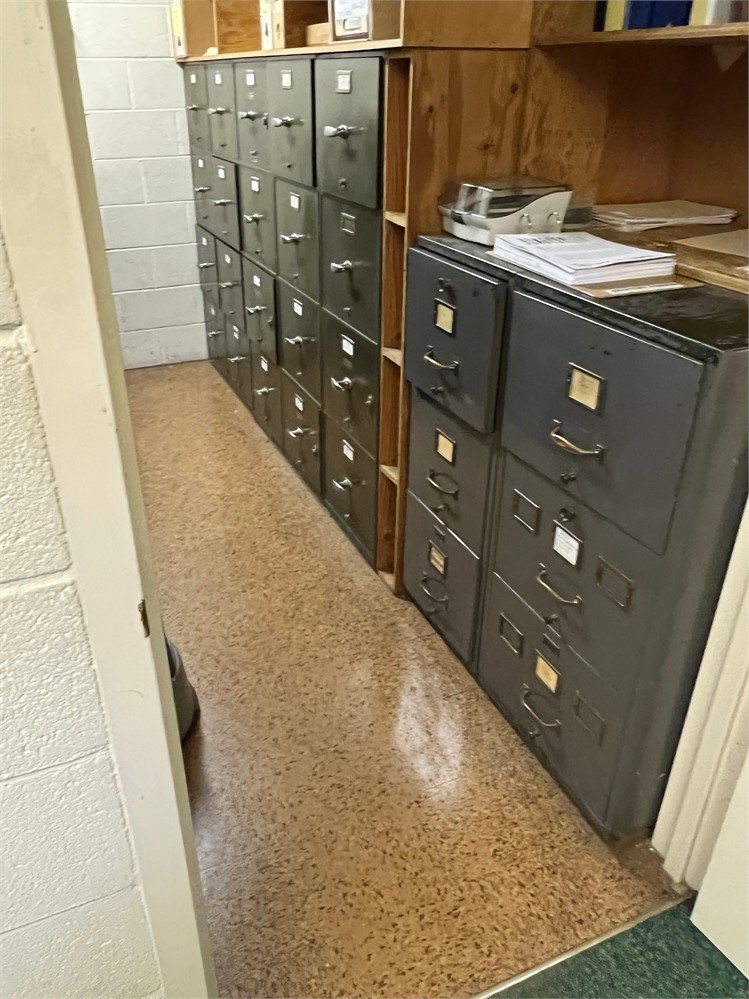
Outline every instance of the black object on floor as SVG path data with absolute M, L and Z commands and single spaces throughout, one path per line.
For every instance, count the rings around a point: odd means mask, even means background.
M 197 695 L 187 676 L 181 655 L 175 645 L 165 636 L 171 678 L 180 738 L 183 742 L 190 733 L 200 714 L 200 707 Z

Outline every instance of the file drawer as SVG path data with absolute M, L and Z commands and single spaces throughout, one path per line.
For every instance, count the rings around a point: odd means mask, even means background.
M 322 317 L 322 347 L 323 403 L 326 414 L 333 416 L 345 431 L 360 445 L 375 456 L 378 450 L 379 350 L 374 344 L 323 310 Z
M 370 559 L 374 557 L 376 514 L 377 469 L 374 458 L 362 448 L 332 419 L 327 414 L 324 418 L 325 436 L 323 493 L 328 504 L 344 525 L 355 537 Z
M 315 94 L 317 185 L 320 190 L 371 208 L 379 207 L 380 186 L 380 61 L 378 57 L 361 58 L 320 58 L 315 63 Z
M 320 313 L 318 304 L 280 279 L 277 284 L 279 303 L 280 324 L 283 334 L 279 339 L 279 354 L 280 362 L 285 371 L 315 399 L 319 406 L 321 399 Z
M 210 131 L 208 121 L 207 108 L 208 104 L 207 91 L 206 69 L 205 65 L 192 65 L 184 69 L 185 107 L 186 105 L 189 143 L 192 152 L 206 154 L 211 152 Z
M 207 155 L 195 155 L 191 157 L 193 185 L 197 224 L 208 229 L 213 232 L 214 228 L 213 217 L 214 210 L 213 203 L 213 196 L 214 170 L 212 157 Z
M 559 485 L 659 553 L 664 550 L 698 398 L 702 373 L 702 363 L 522 293 L 515 294 L 507 367 L 507 383 L 503 419 L 503 445 L 554 480 Z
M 616 764 L 627 703 L 608 685 L 496 574 L 492 574 L 487 591 L 477 675 L 483 687 L 544 763 L 569 789 L 598 821 L 603 825 Z
M 277 262 L 276 245 L 275 200 L 274 180 L 272 176 L 259 170 L 240 166 L 238 170 L 241 240 L 243 252 L 252 259 L 256 260 L 275 274 Z
M 275 282 L 273 276 L 257 265 L 245 258 L 242 263 L 245 323 L 252 351 L 263 354 L 275 363 L 278 356 L 277 347 L 278 327 L 275 294 Z
M 239 250 L 240 240 L 236 175 L 234 164 L 213 157 L 209 215 L 209 221 L 205 224 L 214 234 L 237 250 Z
M 314 186 L 312 64 L 311 59 L 285 60 L 273 60 L 268 63 L 268 92 L 271 151 L 271 169 L 277 176 L 309 186 Z
M 483 542 L 493 438 L 481 436 L 413 388 L 411 398 L 411 414 L 409 448 L 409 489 L 454 533 L 476 554 L 481 555 Z
M 226 346 L 225 321 L 219 310 L 218 305 L 206 300 L 205 308 L 207 347 L 208 358 L 213 361 L 220 361 L 226 357 Z
M 494 430 L 506 290 L 504 283 L 461 267 L 421 250 L 411 249 L 408 254 L 406 325 L 406 377 L 417 387 L 475 429 L 485 432 Z
M 196 225 L 196 238 L 199 279 L 202 290 L 215 290 L 217 295 L 218 274 L 217 261 L 216 240 L 212 234 Z
M 588 661 L 604 672 L 608 682 L 624 695 L 630 688 L 660 583 L 662 559 L 507 453 L 505 463 L 493 568 L 542 618 L 552 622 L 568 643 Z
M 282 372 L 281 376 L 282 388 L 282 406 L 284 430 L 283 441 L 283 449 L 287 459 L 294 467 L 315 493 L 319 494 L 320 490 L 321 445 L 320 428 L 320 408 L 309 395 L 294 382 L 286 373 Z
M 335 315 L 375 342 L 380 341 L 381 253 L 381 213 L 323 195 L 321 199 L 321 304 Z
M 268 117 L 267 68 L 266 63 L 254 61 L 250 63 L 238 63 L 234 65 L 237 118 L 238 159 L 249 166 L 270 169 L 271 163 Z
M 319 301 L 318 198 L 317 192 L 296 184 L 288 183 L 276 179 L 276 216 L 278 275 L 314 299 Z
M 206 67 L 208 100 L 208 115 L 212 150 L 215 155 L 233 160 L 238 158 L 236 106 L 234 87 L 234 71 L 231 63 L 213 63 Z
M 251 388 L 251 365 L 249 345 L 246 333 L 242 327 L 226 318 L 225 323 L 228 379 L 238 396 L 252 407 Z
M 216 244 L 219 300 L 220 307 L 225 316 L 237 325 L 244 327 L 244 308 L 242 284 L 242 262 L 240 253 L 217 240 Z
M 254 403 L 254 413 L 256 421 L 268 436 L 278 444 L 282 443 L 283 428 L 281 395 L 280 368 L 264 355 L 259 353 L 251 353 L 252 380 Z
M 407 498 L 407 512 L 404 557 L 404 585 L 416 604 L 464 662 L 470 660 L 473 648 L 474 632 L 479 594 L 480 560 L 421 503 L 410 491 Z

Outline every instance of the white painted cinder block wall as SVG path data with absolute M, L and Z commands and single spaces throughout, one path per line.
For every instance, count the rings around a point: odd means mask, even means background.
M 199 359 L 206 356 L 203 308 L 197 279 L 193 197 L 182 74 L 174 60 L 167 0 L 68 0 L 78 57 L 77 61 L 125 366 L 135 367 Z
M 3 891 L 0 906 L 0 975 L 3 995 L 13 999 L 84 996 L 130 999 L 163 995 L 162 981 L 141 890 L 98 686 L 97 664 L 93 660 L 60 509 L 28 354 L 29 350 L 0 233 L 0 584 L 0 701 L 3 705 L 3 723 L 0 727 L 0 873 Z

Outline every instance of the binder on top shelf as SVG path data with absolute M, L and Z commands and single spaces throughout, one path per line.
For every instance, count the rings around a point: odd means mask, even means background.
M 630 29 L 645 29 L 684 26 L 689 24 L 692 5 L 691 0 L 631 0 L 627 5 L 625 20 L 625 28 Z

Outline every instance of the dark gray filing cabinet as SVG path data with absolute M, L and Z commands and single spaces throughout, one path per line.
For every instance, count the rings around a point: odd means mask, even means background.
M 317 182 L 320 191 L 372 208 L 380 206 L 380 84 L 381 62 L 377 56 L 359 58 L 347 56 L 320 58 L 315 62 L 315 103 Z
M 219 303 L 222 312 L 233 323 L 244 328 L 244 314 L 242 280 L 242 259 L 239 252 L 217 240 L 216 249 Z
M 199 280 L 203 293 L 208 295 L 213 301 L 217 301 L 218 291 L 218 278 L 216 240 L 214 236 L 208 231 L 196 225 L 196 236 Z
M 191 156 L 191 162 L 196 215 L 196 224 L 214 232 L 213 216 L 214 210 L 212 202 L 213 178 L 214 171 L 213 164 L 213 158 L 207 154 L 200 154 Z
M 319 244 L 318 193 L 299 184 L 289 183 L 276 179 L 277 273 L 289 283 L 314 299 L 319 300 Z
M 323 492 L 327 504 L 365 555 L 371 560 L 374 556 L 376 521 L 377 464 L 374 458 L 363 448 L 333 419 L 325 415 L 324 419 L 325 431 Z
M 254 401 L 254 414 L 257 422 L 267 435 L 278 445 L 282 444 L 283 427 L 281 393 L 281 369 L 264 354 L 253 352 L 251 356 L 252 382 Z
M 379 352 L 376 345 L 324 310 L 322 316 L 322 363 L 323 403 L 326 414 L 336 420 L 345 432 L 373 456 L 377 451 L 379 380 Z
M 320 433 L 321 415 L 320 406 L 283 370 L 281 375 L 282 391 L 283 441 L 283 450 L 287 459 L 315 493 L 320 494 L 320 474 L 321 440 Z
M 267 77 L 271 155 L 271 169 L 277 176 L 309 186 L 315 184 L 313 142 L 314 142 L 312 60 L 308 58 L 268 60 L 266 71 Z
M 207 114 L 208 100 L 206 69 L 205 65 L 195 65 L 185 68 L 184 77 L 185 99 L 187 115 L 188 134 L 191 153 L 209 154 L 211 150 L 209 119 Z
M 204 294 L 204 310 L 205 316 L 208 358 L 213 362 L 215 367 L 223 374 L 226 367 L 226 339 L 224 323 L 224 318 L 221 314 L 217 304 L 207 299 Z
M 226 359 L 228 380 L 237 394 L 247 405 L 252 406 L 252 381 L 250 352 L 247 334 L 243 327 L 225 318 L 226 345 L 227 353 Z
M 206 67 L 207 94 L 208 102 L 207 114 L 209 122 L 211 149 L 216 156 L 233 160 L 238 159 L 237 125 L 234 80 L 234 71 L 231 63 L 214 63 Z
M 321 199 L 321 305 L 378 344 L 380 339 L 381 253 L 382 218 L 380 212 L 324 195 Z
M 249 166 L 266 170 L 271 169 L 271 158 L 268 104 L 267 67 L 264 62 L 254 61 L 250 63 L 234 63 L 237 126 L 238 158 L 240 162 Z
M 235 164 L 212 156 L 211 160 L 209 205 L 208 210 L 208 220 L 202 223 L 220 239 L 238 251 L 240 247 L 240 235 L 238 209 L 238 196 Z
M 279 278 L 277 284 L 278 306 L 283 334 L 279 340 L 279 360 L 283 368 L 315 401 L 318 407 L 322 398 L 321 387 L 320 322 L 320 310 L 318 304 Z
M 238 171 L 239 205 L 242 252 L 256 261 L 275 274 L 277 267 L 275 195 L 274 180 L 272 175 L 263 171 L 240 165 Z
M 278 355 L 277 345 L 278 329 L 275 281 L 272 275 L 245 257 L 242 262 L 242 282 L 244 294 L 244 314 L 251 350 L 256 353 L 260 353 L 276 363 Z

